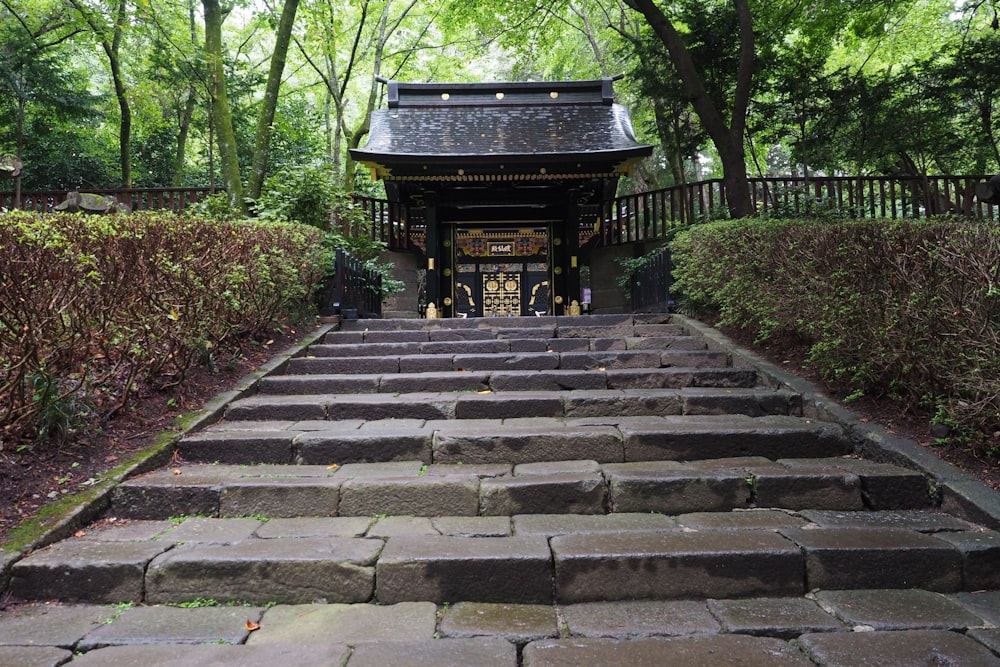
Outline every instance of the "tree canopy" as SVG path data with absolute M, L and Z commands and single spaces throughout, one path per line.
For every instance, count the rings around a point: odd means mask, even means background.
M 983 0 L 812 0 L 495 0 L 166 0 L 0 0 L 0 139 L 0 155 L 17 155 L 24 163 L 24 189 L 221 184 L 235 206 L 258 199 L 268 178 L 285 169 L 306 166 L 333 179 L 341 190 L 373 192 L 373 186 L 348 158 L 347 149 L 364 143 L 372 111 L 385 102 L 379 77 L 415 81 L 561 80 L 627 74 L 615 89 L 631 111 L 640 139 L 657 147 L 655 157 L 624 187 L 651 188 L 708 177 L 724 178 L 733 215 L 751 214 L 752 204 L 740 185 L 748 174 L 859 174 L 994 173 L 999 171 L 1000 35 L 996 3 Z

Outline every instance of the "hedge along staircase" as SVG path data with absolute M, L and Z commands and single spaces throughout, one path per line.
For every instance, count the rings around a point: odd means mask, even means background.
M 231 402 L 222 421 L 179 442 L 180 463 L 122 483 L 114 492 L 108 517 L 85 535 L 28 555 L 13 565 L 10 589 L 16 598 L 94 603 L 177 604 L 207 599 L 256 605 L 334 603 L 402 610 L 410 603 L 431 603 L 434 633 L 448 637 L 483 635 L 456 664 L 602 664 L 604 644 L 575 641 L 593 603 L 669 604 L 644 631 L 642 619 L 614 619 L 621 609 L 607 606 L 597 615 L 637 636 L 672 634 L 683 615 L 696 634 L 758 634 L 781 638 L 780 644 L 754 643 L 743 658 L 835 665 L 837 651 L 855 655 L 853 625 L 878 625 L 878 615 L 914 605 L 963 619 L 886 628 L 923 630 L 899 646 L 961 642 L 954 654 L 993 664 L 990 652 L 967 637 L 939 630 L 986 627 L 985 644 L 1000 645 L 989 626 L 1000 622 L 1000 614 L 971 611 L 996 605 L 1000 579 L 998 534 L 943 510 L 933 481 L 922 472 L 859 458 L 843 426 L 806 416 L 801 393 L 774 384 L 753 367 L 735 367 L 728 353 L 711 349 L 682 317 L 637 315 L 479 320 L 364 320 L 327 336 L 260 383 L 256 394 Z M 481 616 L 499 608 L 515 615 L 550 609 L 549 635 L 484 629 Z M 479 631 L 464 634 L 446 623 L 463 605 L 478 603 Z M 655 661 L 672 654 L 640 643 L 628 645 Z M 270 614 L 278 625 L 279 607 L 263 613 L 259 637 L 265 637 Z M 412 646 L 399 664 L 425 664 Z M 802 635 L 801 649 L 782 641 Z M 710 653 L 730 650 L 721 644 L 703 648 Z

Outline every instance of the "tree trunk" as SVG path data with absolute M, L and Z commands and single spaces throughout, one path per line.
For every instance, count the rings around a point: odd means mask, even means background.
M 72 6 L 78 11 L 93 33 L 97 36 L 108 59 L 117 101 L 120 109 L 120 130 L 119 135 L 121 180 L 123 187 L 130 188 L 132 184 L 130 139 L 131 129 L 131 111 L 128 99 L 128 91 L 122 71 L 120 53 L 122 36 L 128 21 L 128 0 L 119 0 L 115 14 L 109 27 L 102 26 L 86 6 L 77 0 L 71 0 Z M 109 29 L 111 34 L 109 39 Z
M 228 195 L 229 203 L 231 207 L 240 209 L 244 206 L 237 145 L 233 128 L 224 70 L 222 35 L 223 14 L 218 0 L 202 0 L 204 11 L 206 55 L 212 101 L 212 109 L 222 170 L 223 185 Z
M 667 49 L 672 63 L 683 85 L 686 93 L 705 130 L 711 138 L 722 163 L 726 202 L 731 216 L 736 218 L 754 215 L 755 210 L 751 197 L 745 162 L 744 135 L 747 109 L 753 80 L 754 44 L 751 15 L 747 0 L 734 0 L 740 27 L 739 62 L 730 118 L 728 122 L 725 117 L 727 110 L 716 107 L 682 37 L 654 0 L 625 0 L 626 4 L 642 14 Z
M 252 168 L 249 186 L 249 196 L 253 199 L 259 198 L 267 170 L 271 135 L 280 86 L 299 0 L 285 0 L 276 36 L 265 93 L 258 118 Z

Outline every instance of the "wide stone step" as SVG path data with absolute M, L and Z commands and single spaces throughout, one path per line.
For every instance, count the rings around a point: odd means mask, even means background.
M 7 610 L 0 618 L 0 664 L 14 666 L 70 664 L 89 667 L 205 665 L 233 667 L 268 667 L 277 663 L 302 667 L 406 665 L 410 667 L 570 667 L 597 665 L 720 665 L 724 656 L 747 667 L 857 665 L 859 657 L 879 656 L 897 665 L 925 664 L 928 655 L 941 664 L 986 666 L 998 663 L 987 646 L 995 647 L 997 610 L 986 609 L 991 593 L 941 594 L 923 590 L 852 590 L 822 592 L 814 596 L 728 600 L 649 600 L 558 605 L 467 602 L 443 605 L 426 602 L 252 606 L 187 607 L 163 605 L 137 605 L 117 609 L 96 605 L 27 605 Z M 856 627 L 872 628 L 866 632 L 852 631 Z
M 323 374 L 362 374 L 523 370 L 535 371 L 572 370 L 588 371 L 620 368 L 651 369 L 674 367 L 703 368 L 725 368 L 730 364 L 727 354 L 700 349 L 581 351 L 553 351 L 541 349 L 519 350 L 485 350 L 478 352 L 443 350 L 434 352 L 416 351 L 408 354 L 401 350 L 379 350 L 377 354 L 370 347 L 363 347 L 365 353 L 347 354 L 340 356 L 313 354 L 290 359 L 287 369 L 288 375 Z M 323 351 L 313 347 L 310 353 Z
M 595 461 L 570 461 L 515 465 L 427 465 L 419 461 L 371 464 L 277 466 L 187 465 L 148 474 L 122 483 L 112 494 L 110 514 L 119 518 L 156 519 L 188 515 L 219 517 L 263 516 L 272 517 L 337 517 L 377 515 L 499 517 L 533 514 L 589 515 L 651 513 L 670 515 L 697 512 L 721 512 L 745 508 L 781 508 L 791 510 L 902 510 L 931 507 L 930 483 L 920 474 L 891 465 L 847 459 L 773 460 L 757 457 L 701 461 L 601 464 Z M 817 523 L 833 523 L 836 518 L 808 516 Z
M 995 563 L 1000 544 L 984 545 L 982 528 L 949 518 L 934 520 L 932 513 L 837 512 L 830 522 L 799 514 L 754 518 L 756 511 L 722 513 L 735 520 L 714 528 L 705 516 L 612 515 L 592 518 L 588 528 L 581 517 L 572 533 L 561 533 L 559 515 L 501 517 L 373 517 L 310 519 L 216 519 L 196 517 L 172 521 L 110 521 L 81 535 L 28 555 L 12 566 L 11 594 L 24 600 L 53 599 L 109 604 L 141 601 L 154 604 L 191 602 L 200 599 L 257 604 L 322 602 L 391 604 L 406 601 L 452 603 L 461 601 L 539 604 L 624 600 L 660 600 L 699 597 L 710 591 L 713 599 L 800 596 L 812 590 L 883 589 L 923 589 L 945 593 L 998 585 Z M 917 527 L 885 527 L 897 521 Z M 756 526 L 739 530 L 737 521 Z
M 299 413 L 292 409 L 277 415 L 285 421 L 225 422 L 188 436 L 177 445 L 181 456 L 188 461 L 239 464 L 269 463 L 336 464 L 416 459 L 424 463 L 475 464 L 491 463 L 514 464 L 584 459 L 608 463 L 651 461 L 682 461 L 759 455 L 770 459 L 827 457 L 848 454 L 852 449 L 841 426 L 790 416 L 751 417 L 742 415 L 626 416 L 564 418 L 550 417 L 488 419 L 475 416 L 487 414 L 488 402 L 471 404 L 454 414 L 443 399 L 438 404 L 430 394 L 426 398 L 424 418 L 393 418 L 393 395 L 375 395 L 384 397 L 382 419 L 369 412 L 374 422 L 361 418 L 324 421 L 325 413 Z M 350 410 L 350 396 L 329 406 L 331 410 Z M 562 404 L 556 398 L 552 411 Z
M 705 351 L 706 345 L 701 338 L 690 336 L 659 336 L 653 337 L 597 338 L 547 338 L 541 337 L 472 339 L 354 343 L 343 342 L 315 344 L 309 347 L 307 353 L 298 359 L 314 357 L 326 359 L 352 359 L 360 357 L 391 357 L 460 355 L 551 353 L 560 354 L 618 354 L 622 355 L 671 351 L 677 353 L 683 352 Z M 411 332 L 404 332 L 410 338 L 414 337 Z
M 732 409 L 734 414 L 764 415 L 798 413 L 800 402 L 795 393 L 754 388 L 751 378 L 725 371 L 665 369 L 652 378 L 647 374 L 635 375 L 621 371 L 609 371 L 603 376 L 530 377 L 505 375 L 487 377 L 477 374 L 455 378 L 425 377 L 413 384 L 429 386 L 430 390 L 421 391 L 409 383 L 409 377 L 393 377 L 386 380 L 385 391 L 380 391 L 382 380 L 355 383 L 372 391 L 365 393 L 259 394 L 231 402 L 224 414 L 229 421 L 343 420 L 500 418 L 587 415 L 602 416 L 673 415 L 688 412 L 692 414 L 715 414 Z M 330 381 L 326 388 L 346 389 L 342 376 Z M 297 384 L 298 389 L 319 388 L 307 382 Z M 715 391 L 711 389 L 754 389 L 750 391 Z M 698 388 L 691 391 L 678 391 L 686 388 Z M 522 390 L 535 385 L 538 389 Z M 440 386 L 452 387 L 441 391 Z

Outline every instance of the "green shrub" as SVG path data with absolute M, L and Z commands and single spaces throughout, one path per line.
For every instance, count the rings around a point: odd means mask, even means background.
M 224 222 L 148 213 L 125 216 L 39 215 L 14 213 L 0 217 L 0 445 L 40 435 L 58 439 L 82 412 L 93 409 L 105 414 L 123 408 L 141 385 L 166 386 L 180 383 L 192 365 L 209 361 L 215 349 L 238 349 L 240 338 L 262 335 L 275 321 L 309 307 L 314 289 L 322 276 L 320 231 L 305 226 L 252 222 Z
M 937 414 L 937 420 L 968 432 L 992 433 L 1000 428 L 1000 232 L 994 223 L 943 219 L 924 221 L 807 221 L 758 219 L 723 222 L 696 227 L 678 236 L 672 244 L 676 295 L 690 308 L 717 311 L 722 323 L 757 330 L 759 340 L 783 334 L 799 337 L 811 344 L 809 362 L 827 378 L 845 381 L 855 390 L 871 394 L 887 394 L 921 404 Z

